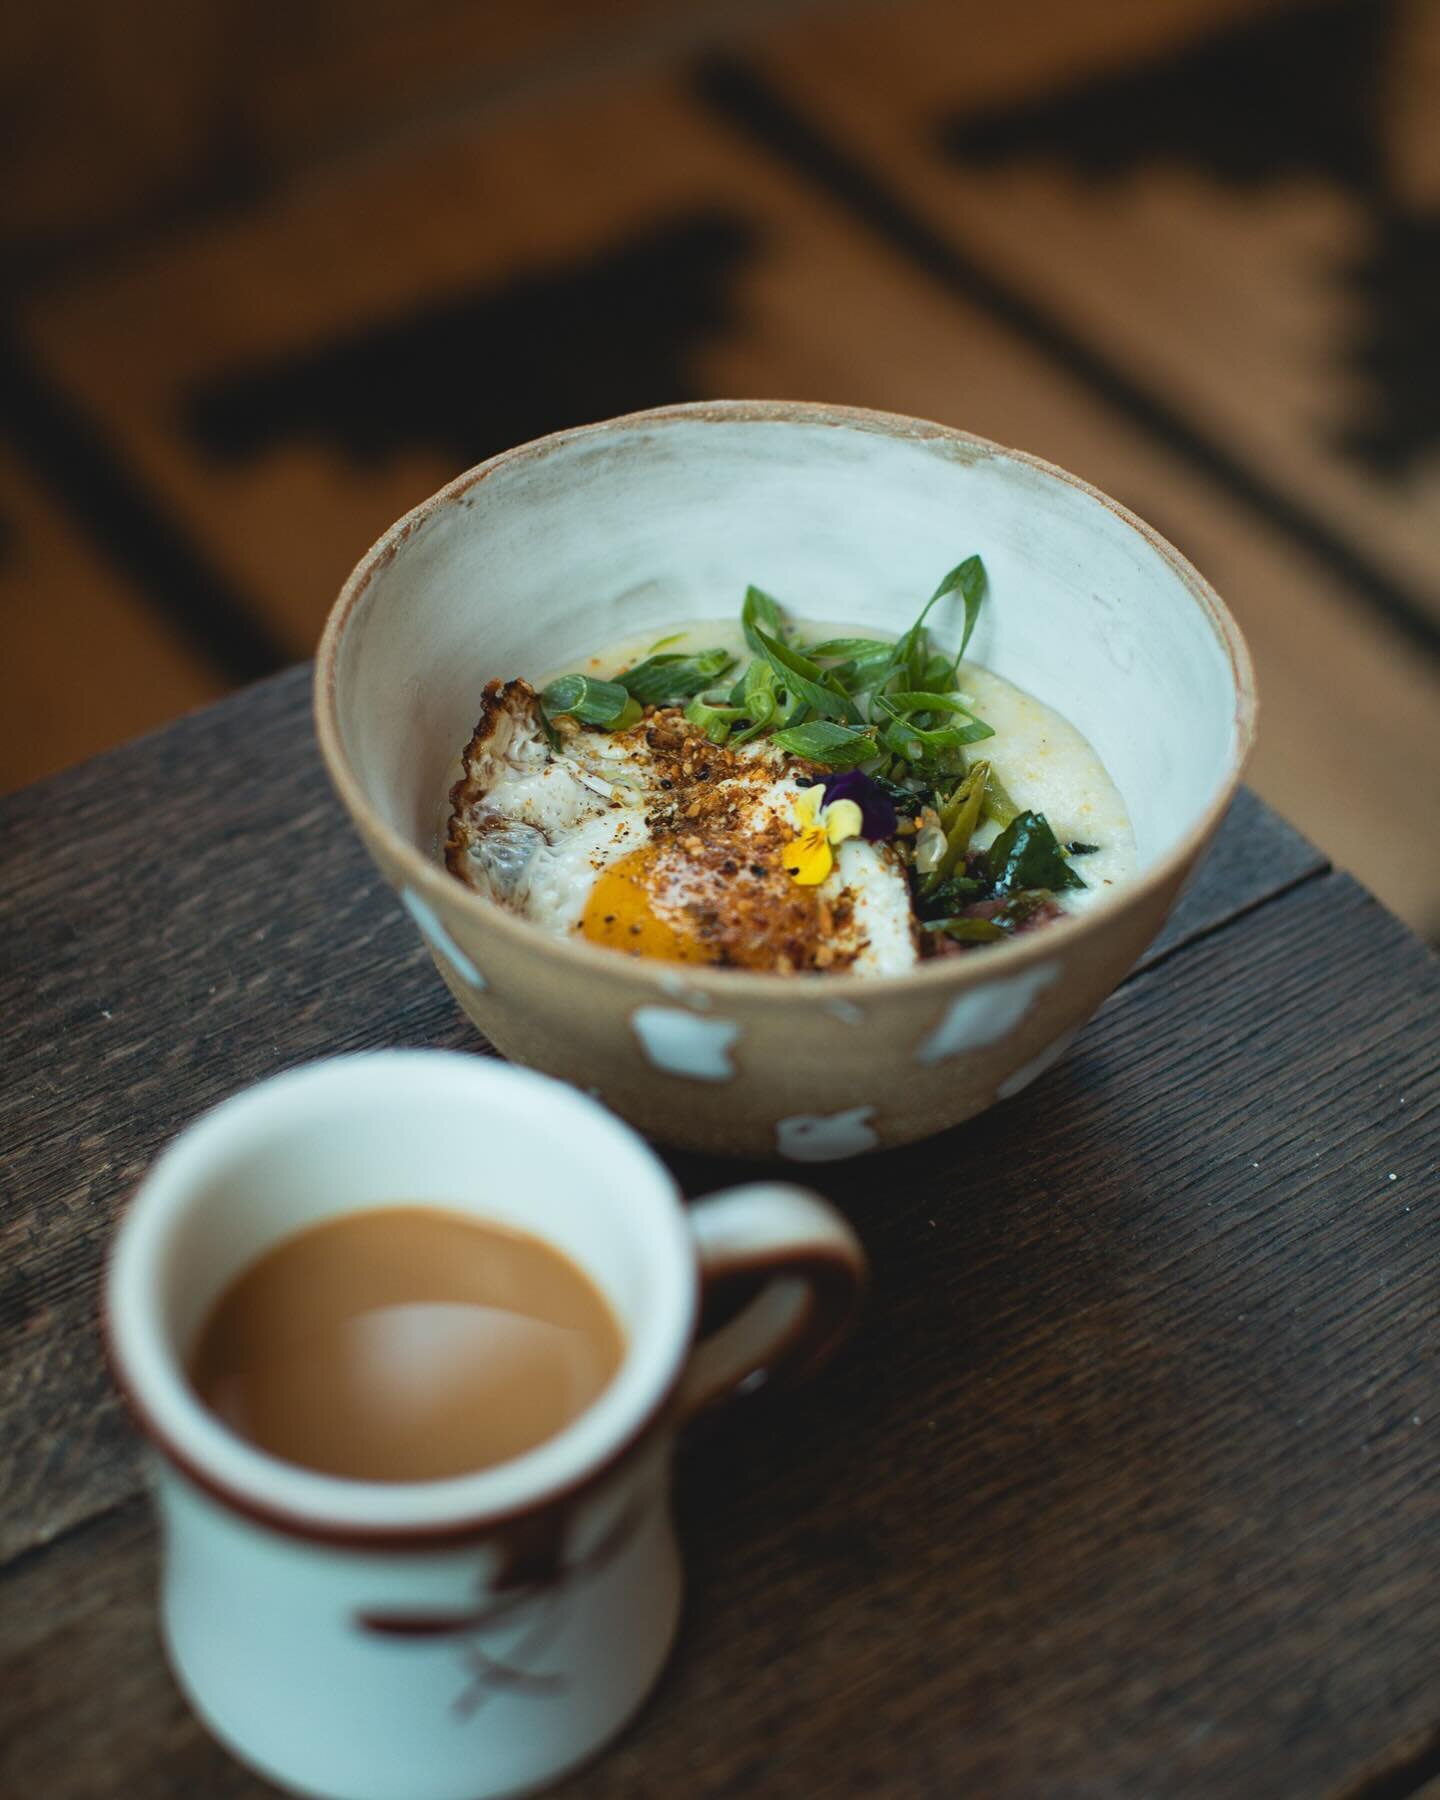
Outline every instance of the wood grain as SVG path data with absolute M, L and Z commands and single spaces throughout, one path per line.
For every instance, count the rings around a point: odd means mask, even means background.
M 117 1209 L 160 1145 L 199 1111 L 256 1078 L 318 1056 L 386 1044 L 480 1046 L 439 982 L 413 929 L 378 878 L 335 800 L 310 735 L 307 670 L 296 670 L 57 780 L 0 800 L 5 929 L 0 934 L 0 1141 L 6 1145 L 5 1199 L 0 1207 L 0 1559 L 45 1541 L 135 1491 L 134 1446 L 100 1360 L 93 1319 L 99 1258 Z M 1324 866 L 1307 844 L 1246 795 L 1152 955 L 1209 929 Z
M 588 1796 L 929 1794 L 1340 1797 L 1434 1727 L 1440 1615 L 1436 1182 L 1440 1103 L 1433 1043 L 1440 971 L 1420 946 L 1348 879 L 1319 875 L 1156 963 L 1122 988 L 1058 1069 L 1019 1099 L 926 1146 L 826 1171 L 826 1186 L 863 1233 L 876 1267 L 875 1297 L 859 1337 L 814 1388 L 742 1410 L 686 1450 L 678 1489 L 691 1590 L 679 1654 L 642 1718 L 595 1768 L 558 1791 Z M 59 1796 L 259 1795 L 181 1711 L 160 1660 L 149 1611 L 154 1555 L 143 1509 L 129 1500 L 0 1572 L 0 1740 L 29 1790 Z M 737 1171 L 687 1157 L 676 1168 L 691 1192 Z

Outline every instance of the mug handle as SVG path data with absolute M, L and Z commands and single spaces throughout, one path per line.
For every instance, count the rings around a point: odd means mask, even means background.
M 688 1221 L 696 1244 L 703 1300 L 737 1287 L 761 1287 L 735 1316 L 695 1344 L 677 1396 L 681 1417 L 686 1419 L 759 1386 L 801 1380 L 816 1371 L 847 1336 L 856 1319 L 869 1280 L 865 1252 L 851 1227 L 833 1207 L 808 1190 L 778 1182 L 745 1186 L 702 1199 L 689 1208 Z

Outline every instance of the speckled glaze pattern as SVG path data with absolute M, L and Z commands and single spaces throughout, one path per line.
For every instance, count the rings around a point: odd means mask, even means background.
M 1249 657 L 1234 622 L 1204 579 L 1151 529 L 1073 475 L 942 425 L 850 409 L 776 402 L 729 402 L 668 408 L 557 434 L 479 464 L 398 523 L 357 566 L 332 612 L 316 663 L 316 724 L 330 774 L 376 862 L 409 908 L 457 1002 L 505 1055 L 590 1090 L 654 1139 L 704 1150 L 811 1162 L 915 1141 L 971 1117 L 1043 1073 L 1155 936 L 1234 792 L 1253 737 L 1256 706 Z M 1136 829 L 1141 873 L 1098 906 L 1021 940 L 891 978 L 790 978 L 643 962 L 575 940 L 556 940 L 463 887 L 439 863 L 434 846 L 448 769 L 472 728 L 486 679 L 557 667 L 605 642 L 687 618 L 733 616 L 748 580 L 760 582 L 798 612 L 903 630 L 941 571 L 973 549 L 985 555 L 992 591 L 970 654 L 1065 714 L 1090 738 L 1122 791 Z

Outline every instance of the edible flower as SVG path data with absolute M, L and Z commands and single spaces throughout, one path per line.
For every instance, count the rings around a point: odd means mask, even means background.
M 823 784 L 825 802 L 829 807 L 843 800 L 853 802 L 859 809 L 862 821 L 860 835 L 869 841 L 887 841 L 896 834 L 898 823 L 897 811 L 893 798 L 872 778 L 857 768 L 828 775 Z
M 827 785 L 816 785 L 803 790 L 796 799 L 795 812 L 801 828 L 799 836 L 784 848 L 784 867 L 800 886 L 817 886 L 824 882 L 834 866 L 833 846 L 862 834 L 864 823 L 861 806 L 853 799 L 843 795 L 826 804 Z

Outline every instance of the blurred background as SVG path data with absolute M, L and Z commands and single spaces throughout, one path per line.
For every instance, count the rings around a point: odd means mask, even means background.
M 651 404 L 717 395 L 817 398 L 895 409 L 959 425 L 1062 462 L 1149 518 L 1210 576 L 1242 621 L 1260 667 L 1263 735 L 1250 779 L 1266 798 L 1433 941 L 1440 925 L 1440 2 L 1408 0 L 733 0 L 58 0 L 0 12 L 0 788 L 30 782 L 308 655 L 343 575 L 389 521 L 472 461 L 546 430 Z

